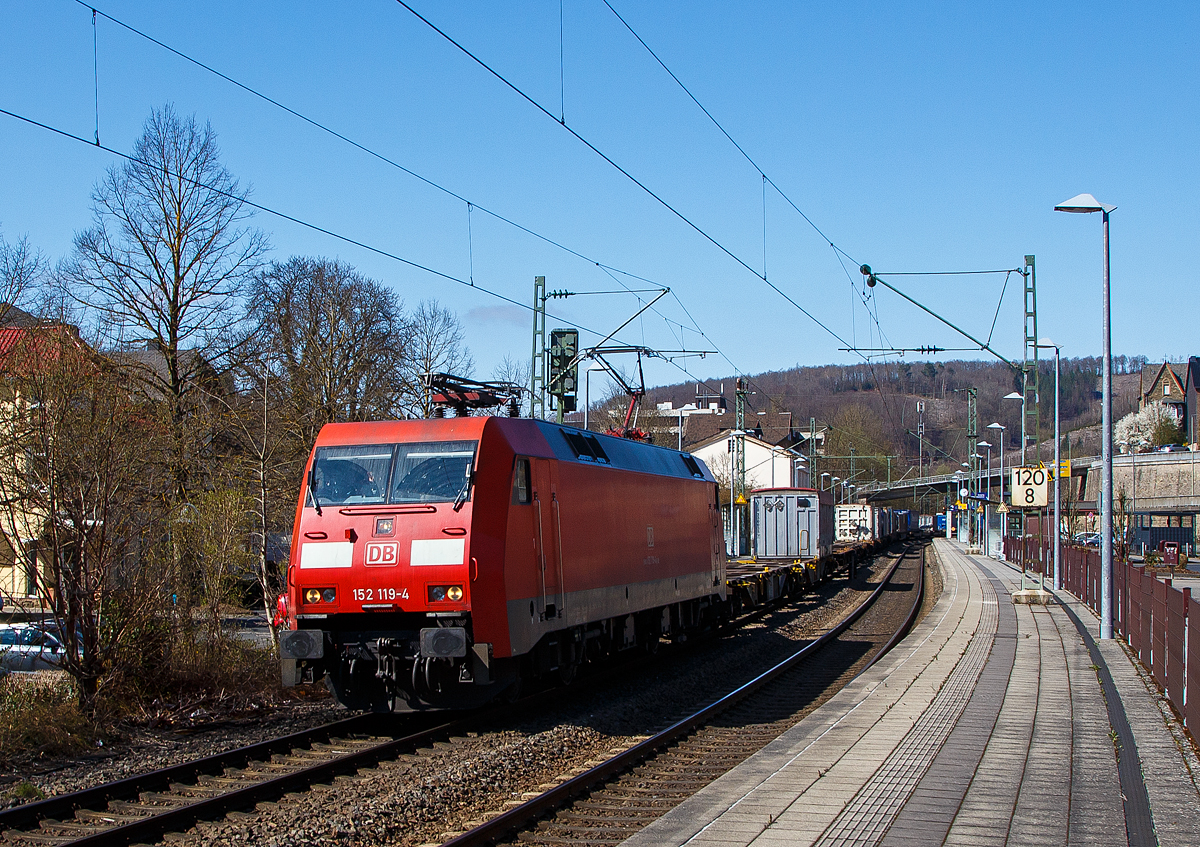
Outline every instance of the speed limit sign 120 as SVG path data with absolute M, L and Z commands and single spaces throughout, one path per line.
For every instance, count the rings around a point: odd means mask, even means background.
M 1042 508 L 1048 505 L 1049 474 L 1046 469 L 1038 467 L 1014 467 L 1012 471 L 1012 507 L 1017 508 Z

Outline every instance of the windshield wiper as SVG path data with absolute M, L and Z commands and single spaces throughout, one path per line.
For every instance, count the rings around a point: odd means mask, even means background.
M 315 459 L 310 470 L 309 478 L 308 482 L 309 492 L 312 498 L 315 509 L 318 516 L 322 516 L 322 511 L 318 500 L 316 480 L 316 469 L 317 463 Z
M 466 469 L 465 477 L 461 487 L 453 502 L 453 510 L 456 512 L 460 510 L 464 504 L 468 496 L 473 477 L 472 471 L 469 464 Z

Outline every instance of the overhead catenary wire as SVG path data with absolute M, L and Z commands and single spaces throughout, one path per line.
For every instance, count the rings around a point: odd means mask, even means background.
M 555 239 L 483 205 L 367 146 L 339 131 L 304 114 L 267 94 L 176 48 L 120 19 L 93 7 L 82 0 L 74 0 L 75 3 L 133 34 L 150 42 L 183 60 L 211 74 L 315 128 L 343 142 L 373 158 L 410 176 L 428 186 L 471 207 L 473 211 L 480 212 L 579 259 L 596 265 L 597 260 L 570 247 Z
M 94 24 L 97 15 L 185 61 L 207 72 L 391 167 L 395 168 L 428 186 L 466 205 L 468 220 L 469 283 L 474 287 L 473 270 L 473 212 L 478 211 L 566 253 L 596 266 L 610 276 L 616 273 L 658 286 L 655 291 L 663 287 L 653 280 L 599 261 L 576 250 L 553 238 L 537 231 L 474 201 L 455 191 L 403 165 L 389 157 L 306 115 L 280 101 L 112 15 L 96 9 L 81 0 L 75 0 L 76 4 L 92 12 Z M 700 329 L 693 316 L 687 311 L 677 293 L 672 290 L 672 296 L 688 316 L 697 332 L 715 348 L 718 346 Z M 670 325 L 670 320 L 660 310 L 654 309 Z M 732 361 L 721 352 L 722 357 L 737 371 Z
M 543 241 L 577 257 L 593 262 L 595 261 L 553 239 L 515 222 L 508 218 L 471 202 L 464 197 L 444 187 L 429 179 L 422 176 L 376 152 L 323 125 L 268 97 L 214 69 L 151 37 L 122 22 L 115 19 L 105 13 L 94 10 L 99 14 L 138 35 L 145 38 L 188 61 L 193 63 L 239 87 L 263 99 L 318 128 L 331 134 L 359 149 L 403 171 L 439 190 L 444 192 L 467 204 L 468 210 L 469 270 L 468 279 L 464 281 L 453 276 L 419 264 L 390 253 L 327 230 L 320 227 L 253 203 L 247 204 L 255 208 L 259 208 L 266 212 L 292 221 L 298 224 L 309 227 L 315 230 L 363 248 L 380 254 L 422 270 L 432 273 L 457 283 L 474 287 L 473 272 L 473 237 L 471 233 L 471 213 L 474 208 L 478 208 L 485 213 Z M 755 164 L 755 168 L 759 170 L 762 174 L 764 185 L 764 268 L 761 277 L 766 284 L 782 296 L 790 303 L 795 306 L 804 314 L 836 338 L 845 343 L 840 337 L 821 321 L 805 309 L 767 278 L 765 232 L 765 187 L 768 183 L 813 227 L 815 231 L 828 241 L 824 234 L 784 192 Z M 664 201 L 653 192 L 649 190 L 637 180 L 618 166 L 604 154 L 568 127 L 568 130 L 580 140 L 637 184 L 645 190 L 655 199 L 679 217 L 685 222 L 740 264 L 741 264 L 757 276 L 760 276 L 752 268 L 693 223 Z M 488 70 L 524 97 L 536 107 L 545 112 L 539 105 L 494 71 L 486 66 L 475 57 L 435 27 L 432 27 L 440 34 Z M 859 294 L 868 313 L 879 330 L 881 341 L 885 338 L 879 322 L 876 301 L 876 309 L 873 313 L 868 299 Z M 697 332 L 712 344 L 712 340 L 700 329 L 693 316 L 689 313 L 676 293 L 672 292 L 674 298 L 694 325 Z M 529 309 L 530 307 L 496 292 L 485 289 L 481 289 L 487 293 L 525 309 Z M 837 255 L 853 258 L 831 241 L 828 242 Z M 723 358 L 733 367 L 735 371 L 739 370 L 728 356 L 719 350 L 718 346 L 713 344 Z M 672 322 L 659 312 L 669 327 Z M 77 0 L 75 1 L 81 5 L 91 9 L 88 5 Z M 401 2 L 409 11 L 414 11 L 406 4 Z M 678 323 L 680 330 L 684 330 L 684 324 Z M 590 332 L 596 332 L 581 326 L 580 328 Z M 876 379 L 876 384 L 882 386 L 882 381 Z M 864 357 L 867 362 L 869 368 L 871 364 L 870 360 Z M 618 273 L 627 273 L 614 268 Z M 562 49 L 560 32 L 560 54 Z M 555 319 L 566 320 L 552 315 Z M 426 20 L 417 14 L 418 19 Z M 565 107 L 564 113 L 561 117 L 565 117 Z M 560 62 L 560 74 L 561 72 L 561 60 Z M 565 85 L 561 89 L 565 91 Z M 565 93 L 564 95 L 564 107 L 565 105 Z M 595 263 L 598 267 L 601 263 Z
M 240 203 L 269 215 L 302 227 L 434 276 L 484 293 L 495 298 L 528 311 L 533 311 L 533 307 L 499 292 L 407 258 L 295 216 L 201 182 L 179 173 L 167 172 L 173 177 Z M 73 141 L 82 143 L 130 162 L 149 167 L 158 167 L 140 158 L 88 140 L 68 131 L 0 107 L 1 114 Z M 604 337 L 606 333 L 594 329 L 567 318 L 547 312 L 549 317 L 599 337 Z
M 473 236 L 471 230 L 471 213 L 476 209 L 510 226 L 569 254 L 594 264 L 606 272 L 616 273 L 655 284 L 654 281 L 614 266 L 602 263 L 558 241 L 493 210 L 479 204 L 435 181 L 403 165 L 387 156 L 312 118 L 290 107 L 278 100 L 149 34 L 128 23 L 90 5 L 82 0 L 74 0 L 77 4 L 100 16 L 135 35 L 150 42 L 183 60 L 274 106 L 319 130 L 328 134 L 374 158 L 411 176 L 421 182 L 465 204 L 468 208 L 469 261 L 470 265 L 468 278 L 465 282 L 449 275 L 443 275 L 454 281 L 472 287 L 479 287 L 473 285 Z M 695 318 L 686 308 L 676 292 L 672 291 L 672 296 L 691 322 L 696 332 L 704 338 L 732 368 L 736 372 L 742 371 L 700 327 Z M 801 311 L 845 344 L 843 340 L 768 280 L 763 280 Z M 435 27 L 429 24 L 434 29 L 482 65 L 480 61 Z M 489 72 L 501 79 L 529 102 L 533 101 L 489 68 Z M 672 322 L 657 309 L 653 309 L 668 325 Z M 502 298 L 528 310 L 528 305 L 506 298 Z M 760 275 L 742 261 L 736 260 L 757 276 Z M 544 113 L 549 114 L 545 109 L 534 103 L 537 108 Z M 389 256 L 399 261 L 408 261 L 399 257 Z M 493 292 L 480 288 L 487 293 L 499 296 Z M 570 323 L 554 315 L 549 315 L 565 322 Z M 431 269 L 426 269 L 433 273 L 442 273 Z M 354 244 L 352 239 L 342 239 Z M 363 245 L 365 250 L 372 248 Z M 764 174 L 765 179 L 770 182 L 769 178 Z M 695 379 L 691 374 L 687 374 L 690 378 Z M 677 324 L 682 330 L 683 324 Z M 329 233 L 335 237 L 340 237 L 335 234 Z M 778 186 L 772 185 L 778 191 Z M 388 255 L 385 250 L 382 255 Z M 812 226 L 819 232 L 819 228 Z M 837 247 L 831 243 L 831 247 Z
M 758 273 L 752 266 L 609 156 L 570 125 L 560 120 L 530 95 L 508 79 L 403 0 L 395 0 L 398 4 L 508 88 L 548 118 L 553 121 L 698 234 L 735 262 L 761 280 L 824 331 L 843 344 L 847 343 L 839 334 L 814 315 L 767 277 Z

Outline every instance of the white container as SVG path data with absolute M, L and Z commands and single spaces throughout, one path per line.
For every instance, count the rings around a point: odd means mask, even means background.
M 836 522 L 835 535 L 837 542 L 849 542 L 870 540 L 874 538 L 875 522 L 875 508 L 866 504 L 843 504 L 836 506 L 835 517 Z

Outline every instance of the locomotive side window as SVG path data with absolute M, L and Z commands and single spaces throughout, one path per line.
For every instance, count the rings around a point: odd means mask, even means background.
M 514 495 L 513 502 L 519 504 L 527 504 L 531 502 L 530 459 L 518 457 L 516 461 L 514 487 Z
M 324 447 L 317 449 L 314 476 L 316 484 L 316 495 L 322 505 L 369 504 L 384 502 L 394 449 L 392 445 L 354 445 L 350 446 Z
M 394 469 L 392 475 L 391 503 L 459 502 L 460 496 L 463 500 L 468 499 L 477 441 L 445 441 L 441 442 L 407 443 L 397 445 Z
M 703 479 L 704 477 L 695 458 L 689 455 L 681 455 L 682 460 L 689 473 L 695 478 Z

